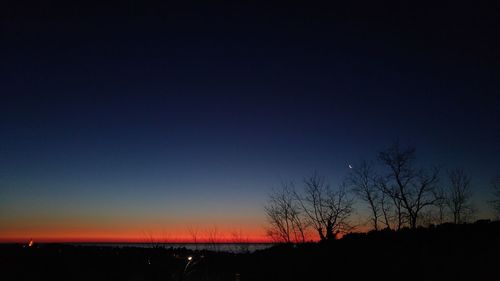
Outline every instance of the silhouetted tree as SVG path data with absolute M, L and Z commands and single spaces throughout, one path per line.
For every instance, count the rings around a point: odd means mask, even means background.
M 207 234 L 207 242 L 209 243 L 210 249 L 214 251 L 218 251 L 220 250 L 219 243 L 224 240 L 219 231 L 218 227 L 215 225 L 214 225 L 210 228 L 209 228 L 206 230 Z
M 436 185 L 438 181 L 438 170 L 435 169 L 429 172 L 422 169 L 418 169 L 414 167 L 415 153 L 415 149 L 410 147 L 402 150 L 397 143 L 387 149 L 380 152 L 378 157 L 381 162 L 388 168 L 387 181 L 384 185 L 384 189 L 388 195 L 392 197 L 396 206 L 399 205 L 405 211 L 411 228 L 417 228 L 419 216 L 423 209 L 434 204 L 439 199 L 436 190 Z M 399 223 L 403 214 L 400 209 L 399 214 Z
M 380 206 L 380 210 L 382 214 L 383 220 L 381 221 L 385 224 L 385 228 L 389 229 L 393 228 L 391 226 L 391 221 L 393 220 L 391 214 L 391 206 L 390 197 L 385 193 L 381 187 L 380 183 L 378 183 L 377 186 L 381 192 L 380 193 L 380 201 L 379 199 Z
M 236 246 L 237 246 L 237 250 L 241 253 L 248 253 L 249 251 L 249 240 L 248 236 L 244 235 L 243 231 L 241 230 L 236 230 L 231 232 L 231 236 L 232 236 L 231 242 Z
M 195 245 L 195 249 L 198 250 L 198 236 L 199 232 L 197 227 L 193 226 L 189 226 L 188 228 L 188 232 L 191 237 L 192 241 Z
M 436 195 L 437 193 L 438 200 L 436 200 L 435 205 L 437 208 L 437 215 L 435 218 L 434 222 L 440 224 L 444 223 L 446 218 L 447 198 L 446 192 L 444 188 L 440 187 L 439 186 L 436 190 Z
M 294 189 L 292 184 L 283 183 L 280 190 L 275 191 L 271 194 L 268 202 L 264 209 L 270 226 L 267 232 L 271 238 L 277 241 L 289 243 L 294 242 L 305 242 L 305 231 L 307 226 L 301 215 L 301 209 L 294 195 L 295 194 Z
M 472 214 L 474 210 L 470 202 L 472 196 L 472 192 L 470 184 L 470 177 L 461 169 L 455 169 L 448 173 L 450 184 L 448 191 L 445 196 L 445 202 L 453 217 L 453 223 L 462 223 L 466 221 L 468 216 Z
M 399 188 L 395 185 L 390 185 L 390 181 L 384 177 L 379 177 L 377 181 L 377 185 L 379 189 L 382 193 L 381 200 L 382 211 L 384 216 L 384 220 L 387 228 L 394 228 L 398 230 L 405 224 L 407 216 L 402 207 L 402 201 L 399 195 Z M 393 225 L 393 227 L 390 226 Z
M 348 196 L 347 189 L 343 184 L 335 190 L 325 183 L 324 178 L 315 174 L 304 180 L 304 187 L 303 194 L 296 193 L 296 197 L 302 208 L 310 225 L 317 231 L 321 241 L 332 240 L 336 239 L 337 234 L 347 232 L 352 228 L 348 220 L 353 210 L 353 200 Z
M 493 189 L 493 200 L 490 201 L 498 217 L 499 215 L 500 217 L 500 176 L 498 176 L 493 179 L 491 184 Z
M 347 178 L 347 183 L 352 189 L 355 194 L 363 201 L 369 206 L 370 212 L 370 219 L 372 226 L 374 230 L 379 230 L 379 219 L 383 212 L 381 208 L 384 198 L 381 198 L 380 194 L 380 190 L 377 188 L 374 171 L 370 165 L 364 161 L 363 162 L 353 167 Z

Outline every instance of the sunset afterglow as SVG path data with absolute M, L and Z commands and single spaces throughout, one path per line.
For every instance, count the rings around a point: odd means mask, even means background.
M 488 32 L 471 32 L 467 27 L 462 35 L 437 12 L 433 11 L 430 23 L 426 17 L 400 16 L 408 12 L 389 12 L 377 3 L 352 20 L 345 18 L 341 8 L 304 10 L 302 6 L 270 5 L 266 9 L 236 5 L 217 7 L 208 2 L 201 8 L 179 7 L 158 1 L 158 7 L 149 9 L 139 1 L 129 4 L 75 7 L 70 10 L 52 3 L 55 14 L 45 4 L 3 7 L 0 76 L 0 242 L 92 242 L 194 241 L 189 229 L 196 228 L 198 241 L 209 240 L 209 233 L 216 229 L 216 240 L 270 241 L 268 207 L 270 195 L 285 183 L 303 191 L 306 177 L 318 174 L 333 191 L 344 185 L 354 204 L 348 208 L 349 231 L 371 230 L 370 209 L 345 181 L 363 160 L 372 165 L 378 179 L 391 179 L 390 171 L 379 157 L 380 152 L 394 144 L 415 148 L 413 169 L 429 174 L 438 167 L 437 189 L 449 187 L 448 172 L 460 168 L 470 178 L 471 202 L 477 219 L 496 217 L 491 206 L 492 180 L 498 174 L 499 144 L 498 79 L 494 79 L 495 48 L 489 45 Z M 301 216 L 308 218 L 304 240 L 321 240 L 318 229 L 301 208 Z M 424 207 L 417 223 L 430 224 L 437 211 Z M 393 205 L 387 216 L 390 221 L 396 217 Z M 440 28 L 454 30 L 445 34 Z M 392 224 L 379 222 L 381 228 Z

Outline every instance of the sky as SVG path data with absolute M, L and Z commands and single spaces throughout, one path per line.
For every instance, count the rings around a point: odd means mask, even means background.
M 491 194 L 489 183 L 500 171 L 500 114 L 499 29 L 498 4 L 491 2 L 462 4 L 453 2 L 432 5 L 395 3 L 388 1 L 324 6 L 310 3 L 244 2 L 238 4 L 153 1 L 147 4 L 131 0 L 118 3 L 80 3 L 1 1 L 0 16 L 0 241 L 24 241 L 31 238 L 41 241 L 145 241 L 149 239 L 190 240 L 188 227 L 206 233 L 215 228 L 228 237 L 231 232 L 240 231 L 252 241 L 264 241 L 266 221 L 263 208 L 270 192 L 284 181 L 298 181 L 316 171 L 337 185 L 348 172 L 348 164 L 375 159 L 377 153 L 395 141 L 416 147 L 419 164 L 447 169 L 462 167 L 471 175 L 479 218 L 492 216 L 486 202 Z

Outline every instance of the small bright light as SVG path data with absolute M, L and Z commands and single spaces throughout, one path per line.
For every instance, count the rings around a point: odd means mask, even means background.
M 348 166 L 351 170 L 353 168 L 352 165 L 349 164 Z
M 28 247 L 32 247 L 34 243 L 35 242 L 31 239 L 28 244 Z
M 187 259 L 189 260 L 187 261 L 190 261 L 194 258 L 191 256 L 190 255 Z

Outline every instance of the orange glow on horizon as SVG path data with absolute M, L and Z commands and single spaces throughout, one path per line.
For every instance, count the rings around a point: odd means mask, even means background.
M 39 243 L 68 243 L 72 242 L 79 243 L 95 243 L 99 242 L 110 243 L 166 243 L 209 243 L 213 242 L 220 243 L 242 242 L 255 243 L 267 243 L 272 242 L 261 229 L 243 231 L 219 230 L 215 233 L 211 230 L 200 229 L 195 236 L 187 231 L 168 232 L 166 231 L 147 231 L 143 232 L 129 231 L 115 231 L 89 230 L 74 231 L 66 229 L 62 229 L 58 231 L 46 231 L 38 229 L 30 231 L 15 231 L 0 234 L 0 243 L 24 243 L 28 240 L 30 245 L 33 245 L 35 239 Z M 31 236 L 33 239 L 26 239 Z
M 195 241 L 189 238 L 158 240 L 149 241 L 146 239 L 138 237 L 103 237 L 100 236 L 96 237 L 41 237 L 37 239 L 38 243 L 142 243 L 146 244 L 167 243 L 196 243 L 200 244 L 207 243 L 272 243 L 273 241 L 267 237 L 253 237 L 243 240 L 235 240 L 231 238 L 222 238 L 214 241 L 206 239 L 199 239 Z M 14 237 L 0 237 L 0 243 L 24 243 L 25 239 Z M 34 243 L 30 242 L 27 246 L 31 247 Z
M 152 231 L 139 231 L 136 229 L 127 229 L 119 227 L 113 231 L 112 229 L 85 228 L 59 227 L 51 230 L 47 230 L 39 228 L 25 229 L 27 228 L 11 229 L 0 233 L 0 243 L 24 243 L 28 242 L 29 247 L 33 246 L 34 242 L 41 243 L 147 243 L 153 244 L 160 243 L 266 243 L 270 243 L 274 242 L 270 237 L 266 235 L 263 227 L 257 227 L 235 230 L 227 226 L 224 228 L 196 228 L 194 231 L 188 227 L 178 227 L 176 231 L 168 231 L 156 229 Z M 312 232 L 308 234 L 308 241 L 317 241 L 315 233 Z M 365 232 L 369 230 L 367 227 L 359 227 L 356 232 Z M 341 240 L 345 234 L 337 233 L 336 238 Z
M 253 220 L 249 219 L 229 221 L 218 221 L 207 223 L 200 220 L 183 221 L 179 220 L 162 223 L 157 220 L 114 220 L 110 219 L 102 220 L 78 219 L 58 220 L 43 218 L 39 220 L 14 220 L 6 221 L 6 225 L 0 233 L 0 243 L 21 243 L 27 245 L 28 241 L 35 241 L 39 243 L 123 243 L 211 243 L 215 242 L 224 243 L 238 242 L 259 243 L 270 243 L 274 242 L 266 233 L 266 224 L 257 219 Z M 307 241 L 317 241 L 317 234 L 312 230 L 307 233 Z M 366 226 L 356 227 L 356 232 L 365 232 L 369 230 Z M 343 235 L 338 234 L 337 238 L 341 239 Z

